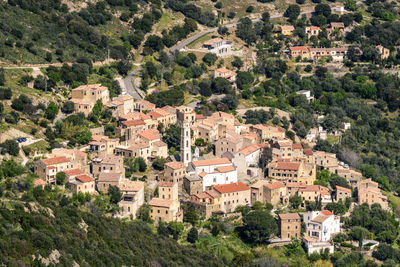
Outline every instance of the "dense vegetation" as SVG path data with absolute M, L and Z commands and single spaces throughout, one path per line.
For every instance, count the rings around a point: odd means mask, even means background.
M 32 187 L 32 177 L 29 176 L 23 180 L 8 180 L 0 184 L 0 217 L 1 221 L 0 232 L 0 263 L 8 266 L 25 264 L 30 265 L 36 265 L 40 263 L 39 255 L 46 259 L 53 251 L 58 250 L 60 256 L 55 264 L 59 261 L 57 265 L 70 266 L 75 262 L 81 265 L 96 266 L 119 266 L 123 265 L 146 266 L 152 265 L 165 266 L 216 266 L 221 264 L 218 260 L 195 249 L 179 245 L 168 237 L 155 235 L 148 225 L 142 222 L 123 222 L 118 219 L 103 216 L 102 211 L 107 202 L 101 197 L 90 200 L 91 196 L 79 196 L 67 197 L 59 190 L 53 190 L 48 187 L 44 190 Z M 8 176 L 20 175 L 22 172 L 15 173 L 19 166 L 11 163 L 10 167 L 2 166 L 2 170 L 14 170 Z M 18 198 L 16 194 L 22 194 L 22 198 Z

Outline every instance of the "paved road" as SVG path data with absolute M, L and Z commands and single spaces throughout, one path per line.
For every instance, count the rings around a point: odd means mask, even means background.
M 180 42 L 173 46 L 169 49 L 171 53 L 178 51 L 179 51 L 183 48 L 199 38 L 209 33 L 214 32 L 218 30 L 218 27 L 215 27 L 196 34 L 193 36 Z M 229 28 L 237 26 L 238 23 L 233 23 L 231 24 L 221 25 Z M 306 11 L 300 13 L 300 16 L 305 15 L 311 14 L 315 11 Z M 270 19 L 274 19 L 283 17 L 283 13 L 278 15 L 272 16 L 270 16 Z M 253 24 L 255 22 L 261 21 L 261 18 L 257 18 L 252 20 Z M 356 4 L 359 5 L 365 1 L 363 0 L 361 1 L 357 1 Z
M 196 34 L 191 37 L 180 42 L 173 46 L 169 49 L 171 53 L 176 52 L 174 51 L 179 51 L 183 48 L 199 38 L 209 33 L 214 32 L 218 30 L 218 27 L 215 27 Z M 239 23 L 230 23 L 232 24 L 221 25 L 228 28 L 230 28 L 235 27 Z M 274 19 L 283 17 L 283 13 L 278 15 L 272 16 L 269 18 Z M 253 24 L 255 22 L 261 21 L 261 18 L 257 18 L 252 20 Z M 310 14 L 314 11 L 309 11 L 305 12 L 303 12 L 299 15 L 307 14 Z
M 143 96 L 136 90 L 139 86 L 140 85 L 135 82 L 132 82 L 139 73 L 141 69 L 141 67 L 139 64 L 136 69 L 130 73 L 123 79 L 123 84 L 124 82 L 126 92 L 131 95 L 134 99 L 143 99 Z

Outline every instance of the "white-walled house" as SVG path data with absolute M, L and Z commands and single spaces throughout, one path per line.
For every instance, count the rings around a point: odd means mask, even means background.
M 235 166 L 236 166 L 239 173 L 244 173 L 248 172 L 248 168 L 254 167 L 258 167 L 260 157 L 262 149 L 265 146 L 258 144 L 252 144 L 238 151 L 234 156 L 232 160 Z
M 317 211 L 307 212 L 303 214 L 304 221 L 306 225 L 306 235 L 310 237 L 314 238 L 319 241 L 329 241 L 334 233 L 340 233 L 340 217 L 336 216 L 331 212 L 327 210 L 322 211 Z
M 194 161 L 191 163 L 195 173 L 197 175 L 202 179 L 203 183 L 203 191 L 208 190 L 215 185 L 235 183 L 237 182 L 237 169 L 228 158 L 214 158 L 216 159 L 202 160 L 198 161 Z

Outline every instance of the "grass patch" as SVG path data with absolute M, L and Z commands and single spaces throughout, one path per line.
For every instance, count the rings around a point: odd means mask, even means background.
M 211 37 L 213 33 L 210 33 L 206 34 L 192 42 L 193 43 L 188 44 L 187 48 L 188 46 L 188 48 L 192 48 L 197 44 L 208 40 L 212 38 Z
M 339 141 L 339 137 L 332 135 L 327 135 L 327 140 L 330 144 L 334 144 L 338 142 Z
M 41 140 L 39 141 L 27 146 L 23 146 L 23 149 L 25 153 L 32 154 L 36 152 L 47 152 L 50 147 L 49 143 L 44 140 Z
M 388 197 L 388 201 L 389 200 L 391 205 L 393 209 L 393 212 L 397 214 L 398 215 L 400 215 L 400 197 L 395 196 L 391 193 L 383 191 L 382 192 L 383 194 Z
M 168 10 L 164 10 L 163 14 L 161 18 L 155 27 L 156 29 L 156 31 L 160 32 L 164 30 L 168 30 L 172 28 L 174 26 L 180 23 L 180 21 L 184 19 L 184 15 L 182 13 L 178 12 L 176 12 L 172 13 L 172 12 Z

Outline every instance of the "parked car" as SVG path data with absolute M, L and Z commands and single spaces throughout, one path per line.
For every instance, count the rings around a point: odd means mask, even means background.
M 19 143 L 21 143 L 26 142 L 26 138 L 22 137 L 18 138 L 15 140 Z

